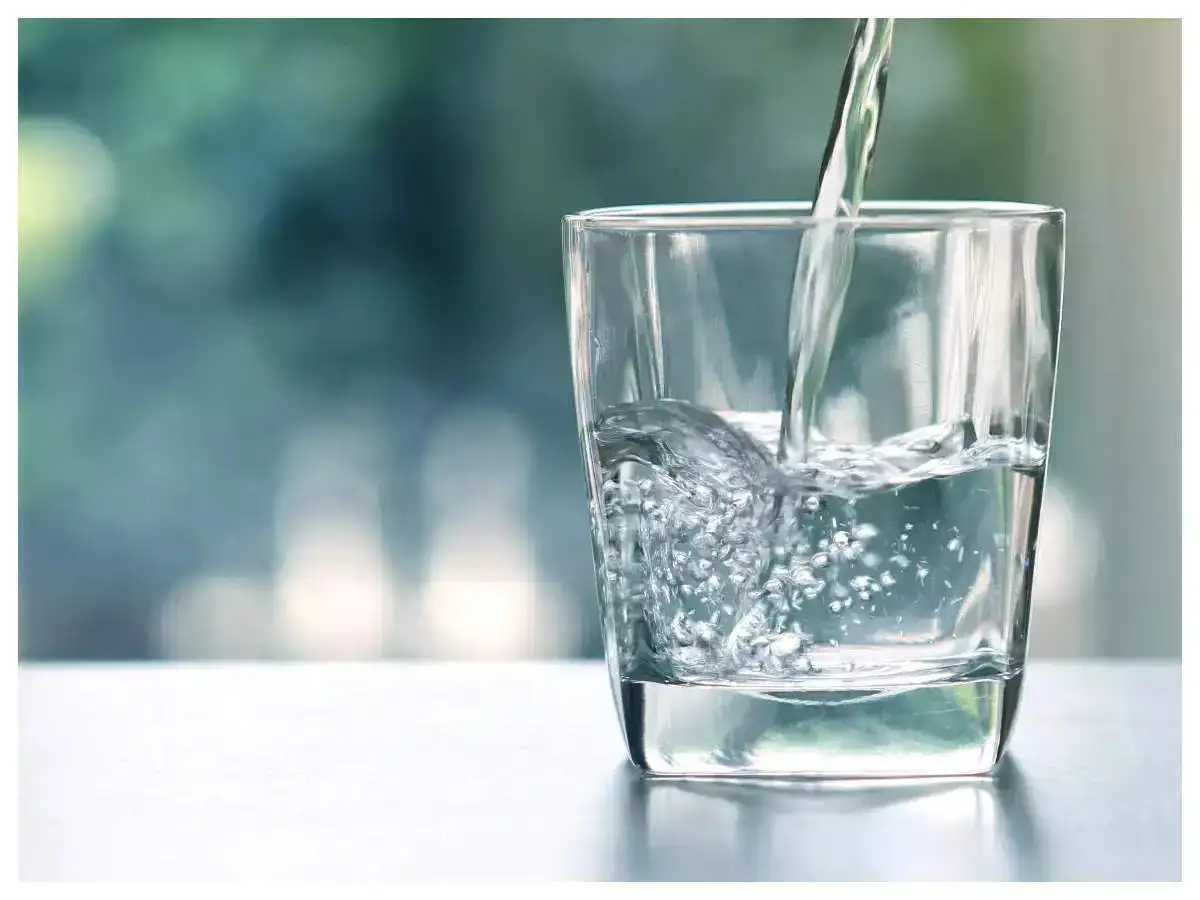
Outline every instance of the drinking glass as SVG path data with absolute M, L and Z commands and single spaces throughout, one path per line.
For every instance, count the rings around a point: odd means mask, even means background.
M 630 759 L 648 774 L 671 776 L 917 777 L 983 775 L 997 766 L 1011 735 L 1025 664 L 1038 520 L 1049 444 L 1062 283 L 1064 214 L 1055 208 L 1011 203 L 887 203 L 867 203 L 855 218 L 813 219 L 807 204 L 773 203 L 627 207 L 586 211 L 564 219 L 564 258 L 575 398 L 587 483 L 607 667 Z

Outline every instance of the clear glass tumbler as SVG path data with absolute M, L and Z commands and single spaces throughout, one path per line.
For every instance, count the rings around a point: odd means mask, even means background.
M 813 220 L 805 203 L 615 207 L 565 217 L 564 250 L 575 395 L 589 492 L 606 657 L 630 759 L 648 773 L 679 776 L 915 777 L 986 774 L 998 764 L 1011 732 L 1025 665 L 1031 583 L 1050 430 L 1063 270 L 1063 212 L 1049 207 L 1002 203 L 874 203 L 853 219 Z

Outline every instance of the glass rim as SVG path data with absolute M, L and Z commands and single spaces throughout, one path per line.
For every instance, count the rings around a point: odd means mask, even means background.
M 612 231 L 793 228 L 812 226 L 832 220 L 811 216 L 811 202 L 765 201 L 758 202 L 685 203 L 619 206 L 590 209 L 564 216 L 564 223 L 573 228 Z M 859 215 L 836 217 L 837 225 L 869 229 L 943 229 L 950 226 L 985 225 L 998 221 L 1060 221 L 1066 213 L 1060 208 L 1042 204 L 1001 201 L 868 201 L 863 203 Z

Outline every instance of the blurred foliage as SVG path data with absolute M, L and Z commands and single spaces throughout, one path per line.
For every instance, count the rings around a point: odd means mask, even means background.
M 148 623 L 174 584 L 207 569 L 265 571 L 274 564 L 273 520 L 281 453 L 291 432 L 306 421 L 358 410 L 382 428 L 389 460 L 384 516 L 400 568 L 421 576 L 426 529 L 416 483 L 426 435 L 442 410 L 465 402 L 502 407 L 519 418 L 533 440 L 536 473 L 527 499 L 529 525 L 543 571 L 587 608 L 587 653 L 597 654 L 591 563 L 571 398 L 561 280 L 559 217 L 577 208 L 633 202 L 807 198 L 821 153 L 851 26 L 840 21 L 370 21 L 24 20 L 19 31 L 20 187 L 20 542 L 21 650 L 24 658 L 146 657 L 155 653 Z M 920 21 L 899 24 L 873 197 L 1022 199 L 1022 98 L 1026 95 L 1019 23 Z

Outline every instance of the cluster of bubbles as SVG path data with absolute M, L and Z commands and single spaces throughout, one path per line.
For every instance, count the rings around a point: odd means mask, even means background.
M 905 629 L 905 617 L 930 621 L 964 596 L 972 570 L 964 535 L 951 523 L 939 523 L 928 481 L 893 484 L 885 491 L 829 493 L 813 480 L 782 473 L 758 445 L 711 414 L 648 416 L 643 408 L 639 419 L 607 423 L 609 430 L 599 434 L 605 476 L 595 512 L 603 554 L 601 573 L 623 668 L 647 657 L 679 679 L 722 679 L 737 675 L 786 676 L 813 673 L 812 647 L 872 642 L 878 634 L 896 635 Z

